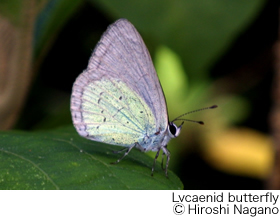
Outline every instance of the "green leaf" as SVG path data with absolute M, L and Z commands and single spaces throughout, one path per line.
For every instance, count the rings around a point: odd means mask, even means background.
M 8 131 L 0 133 L 0 158 L 1 162 L 0 169 L 0 189 L 170 189 L 182 189 L 183 185 L 177 176 L 169 170 L 168 174 L 170 178 L 166 178 L 164 172 L 161 168 L 159 163 L 156 164 L 154 176 L 151 176 L 151 168 L 153 163 L 153 159 L 141 152 L 133 149 L 121 162 L 115 165 L 109 163 L 116 161 L 121 155 L 112 153 L 112 151 L 121 149 L 120 147 L 109 145 L 88 140 L 79 136 L 72 127 L 50 131 L 38 132 Z

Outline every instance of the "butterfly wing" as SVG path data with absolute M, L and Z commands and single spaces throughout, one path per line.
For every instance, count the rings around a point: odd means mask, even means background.
M 71 102 L 71 111 L 74 124 L 79 134 L 90 139 L 103 142 L 125 146 L 130 146 L 136 142 L 141 143 L 145 138 L 158 132 L 166 130 L 168 122 L 166 106 L 164 95 L 149 53 L 140 35 L 132 24 L 125 19 L 120 19 L 108 27 L 107 31 L 103 35 L 92 54 L 87 68 L 76 80 L 73 87 Z

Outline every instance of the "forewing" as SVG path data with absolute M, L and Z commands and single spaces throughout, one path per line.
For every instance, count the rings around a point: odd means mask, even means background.
M 125 19 L 120 19 L 110 26 L 104 34 L 95 49 L 90 59 L 87 69 L 79 76 L 74 84 L 73 89 L 71 103 L 71 108 L 73 121 L 76 128 L 81 135 L 94 140 L 115 144 L 124 145 L 128 145 L 146 136 L 152 135 L 159 131 L 165 131 L 168 121 L 165 99 L 156 73 L 148 51 L 141 37 L 132 24 Z

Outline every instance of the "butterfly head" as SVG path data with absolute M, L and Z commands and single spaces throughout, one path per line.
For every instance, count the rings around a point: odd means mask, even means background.
M 168 132 L 170 137 L 173 138 L 178 137 L 180 133 L 182 126 L 184 123 L 184 121 L 178 128 L 177 125 L 175 123 L 171 122 L 169 122 L 168 125 Z

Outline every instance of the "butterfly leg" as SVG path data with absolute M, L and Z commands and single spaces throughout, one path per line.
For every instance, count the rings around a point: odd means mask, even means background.
M 128 147 L 126 147 L 122 149 L 117 151 L 113 151 L 113 153 L 117 154 L 122 152 L 128 149 L 126 148 Z
M 120 162 L 132 149 L 132 148 L 136 146 L 136 145 L 137 144 L 133 145 L 127 149 L 127 150 L 121 158 L 120 157 L 117 161 L 110 163 L 112 164 L 116 164 Z M 123 148 L 122 150 L 118 151 L 120 152 L 124 150 Z
M 164 158 L 165 154 L 163 150 L 162 154 L 162 158 L 161 167 L 163 171 L 164 169 L 163 165 L 164 163 Z
M 167 146 L 165 146 L 161 148 L 164 154 L 166 155 L 167 159 L 166 158 L 165 172 L 166 177 L 168 178 L 168 167 L 170 159 L 170 153 L 167 149 Z
M 156 161 L 159 155 L 161 148 L 159 148 L 155 157 L 153 165 L 152 170 L 151 176 L 153 176 L 154 169 L 155 167 Z

